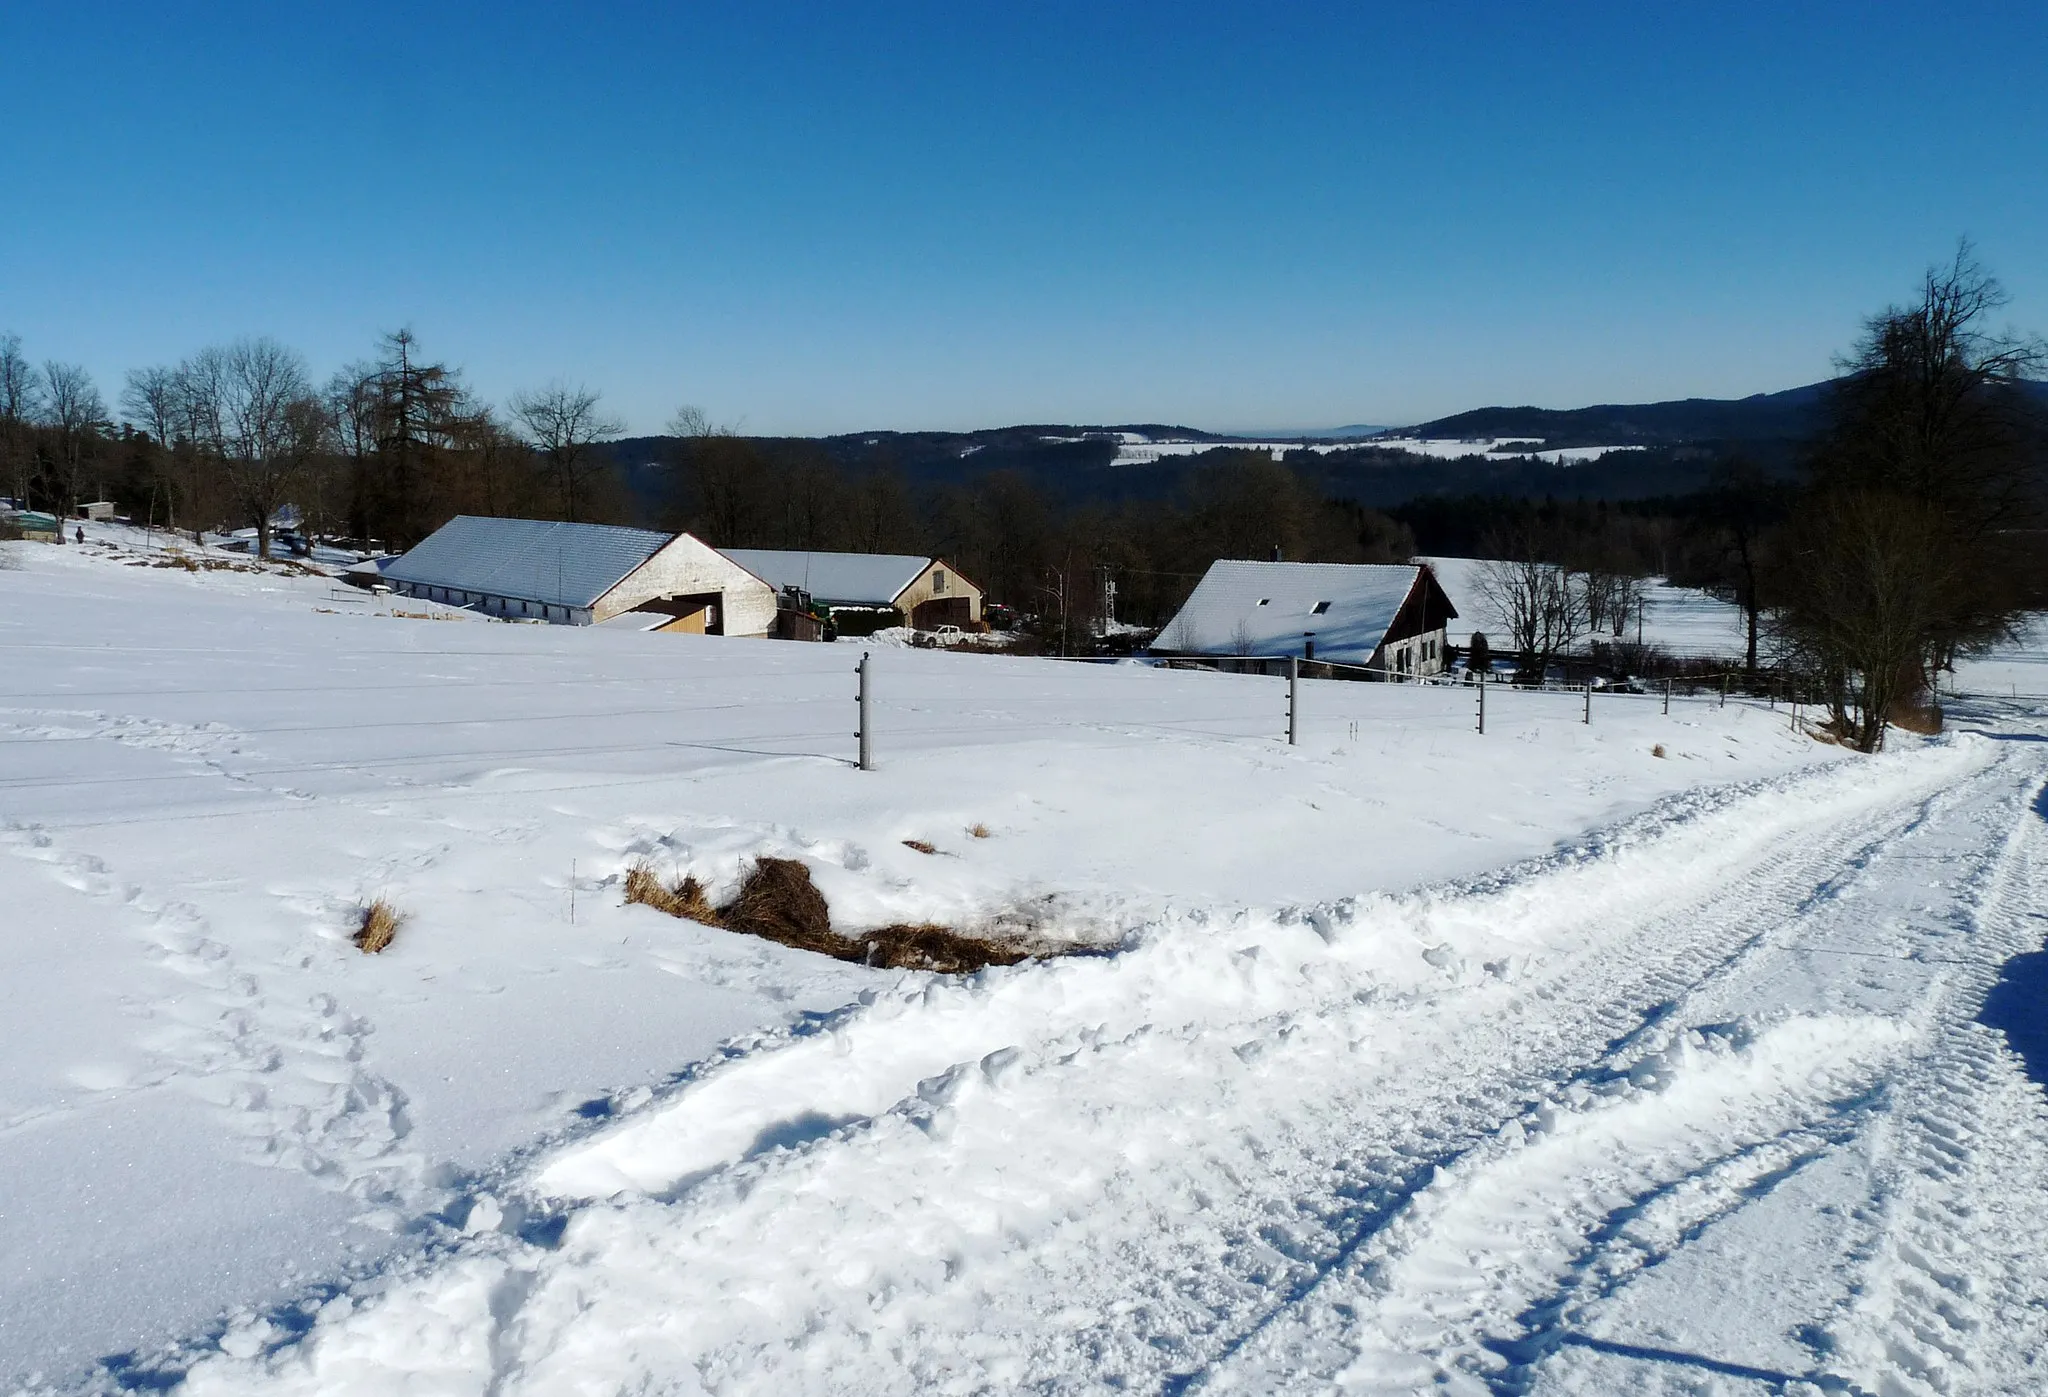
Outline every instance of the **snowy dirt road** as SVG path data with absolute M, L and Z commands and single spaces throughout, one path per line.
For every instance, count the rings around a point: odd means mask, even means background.
M 2048 1229 L 2048 1109 L 2025 1061 L 1980 1013 L 2003 965 L 2041 947 L 2048 899 L 2047 749 L 2032 719 L 2013 713 L 1916 751 L 1681 796 L 1561 852 L 1470 883 L 1268 913 L 1166 914 L 1122 953 L 870 991 L 859 1005 L 758 1040 L 602 1128 L 507 1171 L 467 1203 L 470 1235 L 299 1309 L 246 1319 L 189 1371 L 189 1393 L 934 1392 L 2036 1392 L 2048 1385 L 2048 1283 L 2036 1242 Z

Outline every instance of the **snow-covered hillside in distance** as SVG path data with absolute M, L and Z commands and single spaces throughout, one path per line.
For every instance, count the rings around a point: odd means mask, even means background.
M 1117 440 L 1118 449 L 1110 464 L 1114 466 L 1142 465 L 1168 458 L 1200 455 L 1214 450 L 1262 451 L 1277 459 L 1294 450 L 1325 454 L 1368 448 L 1388 450 L 1438 460 L 1537 458 L 1551 464 L 1570 464 L 1594 459 L 1610 453 L 1644 450 L 1640 445 L 1545 447 L 1540 438 L 1484 438 L 1459 440 L 1388 436 L 1326 440 L 1281 439 L 1220 441 L 1159 438 L 1133 431 L 1093 434 Z M 1078 442 L 1089 438 L 1076 436 L 1046 436 L 1043 441 L 1061 443 Z
M 1715 1382 L 1752 1370 L 1872 1391 L 2023 1391 L 2042 1325 L 2025 1304 L 2048 1112 L 1998 1033 L 1969 1021 L 2001 962 L 2040 943 L 2023 910 L 2043 887 L 2039 746 L 1962 735 L 1852 759 L 1762 708 L 1601 696 L 1499 693 L 1480 736 L 1463 689 L 1305 682 L 1301 746 L 1286 747 L 1279 680 L 916 650 L 878 652 L 877 772 L 852 770 L 853 649 L 405 616 L 308 575 L 154 567 L 119 548 L 24 546 L 0 582 L 0 904 L 18 910 L 0 944 L 10 1010 L 0 1061 L 0 1390 L 369 1393 L 1412 1390 L 1695 1391 L 1702 1369 L 1640 1353 L 1706 1354 Z M 759 854 L 802 859 L 844 928 L 917 920 L 1033 932 L 1112 951 L 951 977 L 849 966 L 621 904 L 620 876 L 643 858 L 727 889 Z M 389 951 L 366 957 L 347 942 L 363 901 L 381 895 L 408 915 Z

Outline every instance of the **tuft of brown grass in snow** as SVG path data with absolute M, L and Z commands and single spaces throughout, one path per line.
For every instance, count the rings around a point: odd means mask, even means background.
M 811 880 L 808 868 L 798 860 L 764 857 L 758 858 L 735 899 L 720 910 L 724 926 L 791 946 L 838 955 L 846 942 L 832 931 L 828 904 Z
M 363 952 L 373 954 L 381 952 L 391 944 L 397 931 L 407 918 L 387 900 L 380 896 L 363 909 L 360 926 L 351 940 Z
M 936 855 L 938 851 L 934 845 L 926 841 L 917 839 L 907 839 L 900 841 L 907 847 L 924 855 Z
M 1652 756 L 1658 758 L 1664 758 L 1666 755 L 1665 747 L 1661 744 L 1656 744 L 1652 750 Z
M 987 839 L 991 837 L 991 832 L 985 824 L 977 822 L 967 830 L 968 834 L 975 839 Z
M 719 914 L 706 897 L 704 887 L 695 877 L 686 875 L 664 882 L 649 863 L 643 861 L 628 871 L 625 883 L 625 901 L 650 906 L 669 915 L 716 927 L 723 925 Z

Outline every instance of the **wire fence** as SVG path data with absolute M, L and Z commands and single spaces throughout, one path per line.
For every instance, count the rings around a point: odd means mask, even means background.
M 93 788 L 127 787 L 138 802 L 178 800 L 177 782 L 206 781 L 222 797 L 337 795 L 495 797 L 478 775 L 510 770 L 569 789 L 684 778 L 726 758 L 814 761 L 864 771 L 885 769 L 892 758 L 1085 735 L 1089 741 L 1293 744 L 1343 733 L 1354 744 L 1376 724 L 1445 734 L 1559 721 L 1597 727 L 1603 713 L 1690 715 L 1706 708 L 1782 709 L 1794 731 L 1815 707 L 1794 689 L 1746 692 L 1739 671 L 1646 684 L 1519 684 L 1462 673 L 1420 674 L 1338 661 L 1289 659 L 1216 665 L 1140 657 L 1108 662 L 1133 670 L 1129 683 L 1082 678 L 1076 669 L 1105 663 L 1091 657 L 1046 666 L 1010 659 L 1005 668 L 901 663 L 888 650 L 832 654 L 833 647 L 776 647 L 775 663 L 734 669 L 621 656 L 624 673 L 343 673 L 316 683 L 275 683 L 285 672 L 226 687 L 192 684 L 73 687 L 55 681 L 0 690 L 0 706 L 17 732 L 0 738 L 0 815 L 22 812 L 60 790 L 103 805 Z M 446 663 L 508 653 L 587 666 L 588 657 L 487 649 L 362 653 L 364 659 Z M 157 749 L 126 768 L 66 757 L 97 738 Z M 121 730 L 106 701 L 132 700 L 155 716 L 193 710 L 193 718 L 151 716 L 163 734 Z M 1173 670 L 1177 681 L 1163 687 L 1142 675 Z M 243 702 L 247 722 L 220 721 Z

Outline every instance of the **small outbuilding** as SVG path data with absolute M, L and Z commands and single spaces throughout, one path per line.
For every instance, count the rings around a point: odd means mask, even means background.
M 1329 564 L 1222 560 L 1214 563 L 1152 647 L 1154 654 L 1262 661 L 1292 657 L 1366 667 L 1396 675 L 1426 676 L 1443 672 L 1447 666 L 1446 626 L 1458 614 L 1426 564 Z
M 382 565 L 382 581 L 398 594 L 477 609 L 497 617 L 589 626 L 629 612 L 642 613 L 649 629 L 683 633 L 762 637 L 775 622 L 776 591 L 764 580 L 692 536 L 605 525 L 457 516 L 407 553 Z
M 886 624 L 932 629 L 947 623 L 971 628 L 982 620 L 983 593 L 943 560 L 926 556 L 732 548 L 721 550 L 726 557 L 771 585 L 779 595 L 800 594 L 832 611 L 835 622 L 853 619 L 841 613 L 865 614 Z

